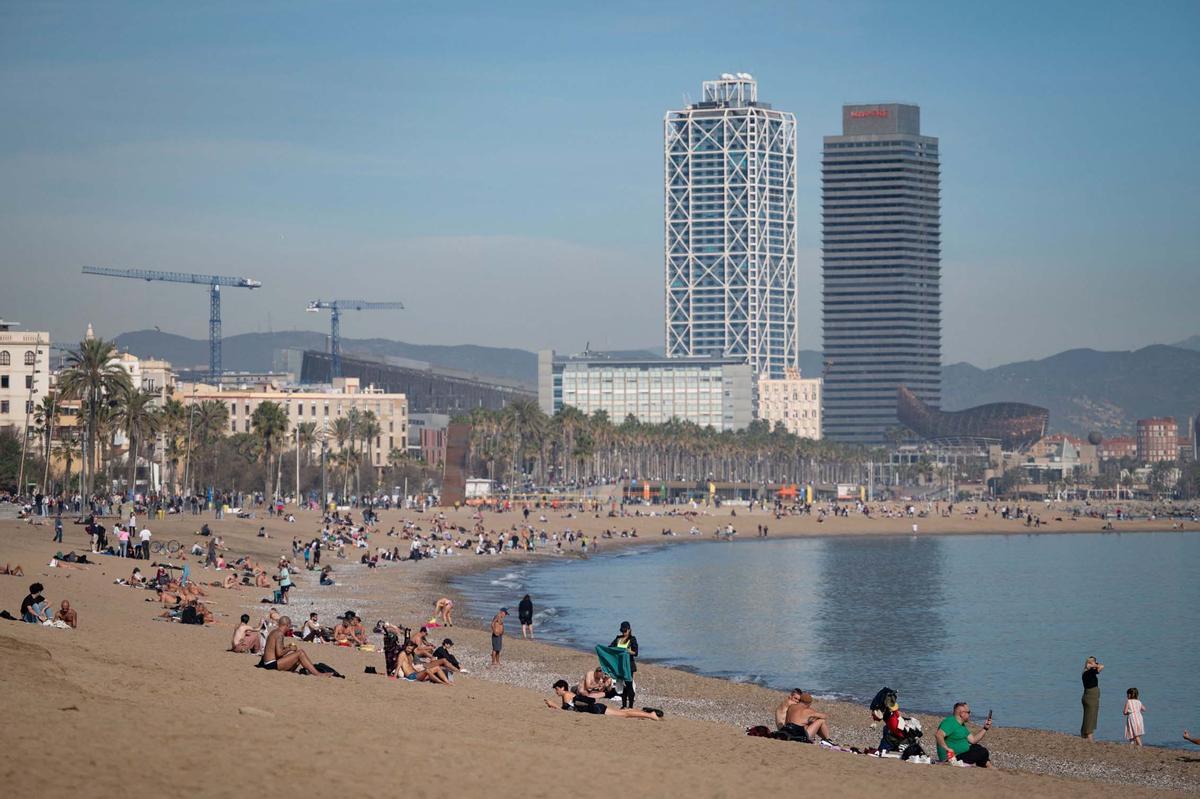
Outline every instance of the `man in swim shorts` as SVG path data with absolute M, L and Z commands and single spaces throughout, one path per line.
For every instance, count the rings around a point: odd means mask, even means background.
M 295 671 L 302 667 L 310 674 L 319 676 L 328 677 L 333 675 L 319 671 L 306 653 L 294 644 L 284 644 L 285 634 L 291 630 L 291 622 L 289 617 L 281 615 L 275 628 L 268 634 L 259 667 L 270 670 L 285 671 Z
M 500 665 L 500 658 L 503 645 L 504 627 L 504 620 L 508 614 L 508 607 L 502 607 L 491 622 L 491 637 L 492 649 L 490 666 L 496 666 Z

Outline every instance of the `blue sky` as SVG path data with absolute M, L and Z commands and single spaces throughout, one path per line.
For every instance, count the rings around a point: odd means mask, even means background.
M 940 137 L 943 162 L 943 322 L 945 360 L 990 365 L 1080 347 L 1126 349 L 1200 333 L 1194 307 L 1200 288 L 1199 47 L 1200 3 L 776 3 L 542 4 L 17 2 L 0 5 L 0 236 L 0 315 L 72 340 L 90 319 L 102 336 L 149 326 L 200 337 L 207 331 L 203 289 L 77 277 L 80 264 L 240 274 L 265 282 L 260 292 L 225 294 L 225 332 L 305 327 L 322 330 L 326 320 L 302 312 L 307 299 L 333 296 L 404 300 L 408 311 L 347 316 L 343 332 L 429 343 L 487 343 L 528 348 L 636 347 L 662 344 L 662 115 L 722 71 L 749 71 L 759 80 L 760 98 L 798 116 L 802 347 L 820 349 L 819 161 L 822 135 L 838 133 L 842 102 L 906 101 L 921 104 L 924 133 Z

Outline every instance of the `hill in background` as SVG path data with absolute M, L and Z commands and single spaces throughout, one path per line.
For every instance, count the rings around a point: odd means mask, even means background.
M 1172 415 L 1181 421 L 1200 412 L 1200 335 L 1171 346 L 1155 345 L 1134 351 L 1104 352 L 1087 349 L 1070 350 L 1047 358 L 982 369 L 966 363 L 950 364 L 943 369 L 943 409 L 954 410 L 996 401 L 1025 402 L 1049 408 L 1051 429 L 1082 435 L 1096 429 L 1107 435 L 1133 432 L 1136 419 L 1159 415 Z M 344 353 L 397 357 L 427 362 L 437 366 L 536 385 L 536 354 L 525 350 L 471 345 L 421 345 L 383 339 L 343 339 Z M 223 364 L 230 371 L 269 371 L 274 350 L 284 348 L 325 349 L 327 336 L 314 330 L 233 335 L 224 340 Z M 178 369 L 207 368 L 208 342 L 151 330 L 141 330 L 117 336 L 118 346 L 142 357 L 158 357 L 169 361 Z M 821 375 L 823 358 L 818 351 L 802 350 L 799 359 L 803 376 Z M 661 355 L 661 349 L 622 351 L 623 356 Z

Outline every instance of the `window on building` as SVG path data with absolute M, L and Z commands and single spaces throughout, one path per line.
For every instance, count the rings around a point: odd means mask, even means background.
M 297 407 L 297 416 L 303 416 L 303 404 L 298 402 Z
M 0 376 L 0 388 L 9 388 L 9 375 Z
M 10 365 L 11 361 L 11 357 L 8 351 L 0 351 L 0 365 L 5 366 Z
M 34 365 L 36 361 L 36 356 L 34 351 L 25 351 L 24 361 L 25 365 L 30 366 Z
M 230 424 L 231 424 L 231 432 L 236 434 L 237 430 L 237 422 L 236 420 L 232 420 Z
M 34 412 L 34 402 L 31 400 L 27 400 L 25 404 L 25 410 L 28 415 Z
M 5 400 L 0 400 L 0 414 L 5 414 L 9 413 L 10 407 L 9 401 Z
M 25 387 L 27 390 L 33 388 L 33 375 L 25 375 Z
M 236 416 L 237 412 L 237 402 L 230 402 L 231 415 Z
M 249 433 L 250 431 L 250 425 L 251 423 L 249 419 L 244 420 L 244 432 Z

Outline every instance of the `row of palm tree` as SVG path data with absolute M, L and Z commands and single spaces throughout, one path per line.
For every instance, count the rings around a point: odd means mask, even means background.
M 662 424 L 644 424 L 632 416 L 615 425 L 603 410 L 589 415 L 567 405 L 550 417 L 532 400 L 516 400 L 498 412 L 478 408 L 459 420 L 471 424 L 470 469 L 494 480 L 506 480 L 511 487 L 524 478 L 542 486 L 550 483 L 578 485 L 628 478 L 648 480 L 712 480 L 760 483 L 861 482 L 865 465 L 880 454 L 864 448 L 795 436 L 778 424 L 773 430 L 766 422 L 756 421 L 740 432 L 721 432 L 676 418 Z

